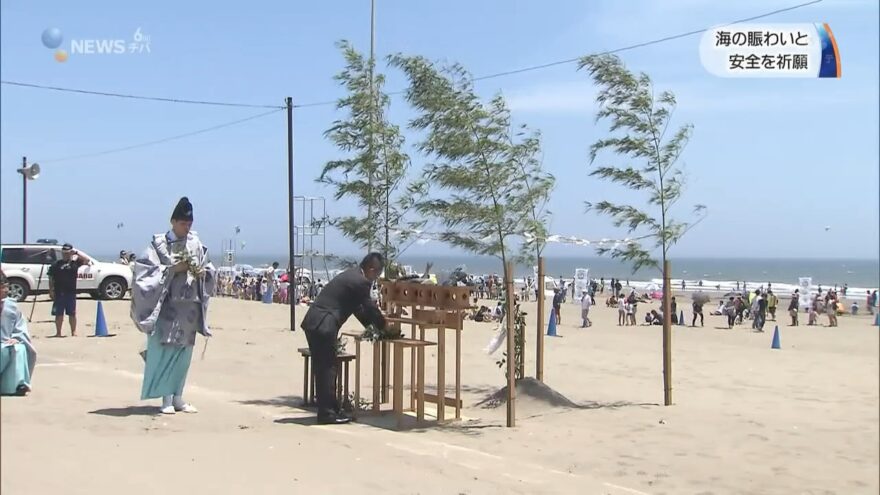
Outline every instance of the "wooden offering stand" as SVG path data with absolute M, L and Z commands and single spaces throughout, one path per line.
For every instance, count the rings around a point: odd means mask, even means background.
M 426 394 L 418 387 L 417 364 L 421 361 L 421 369 L 423 373 L 424 362 L 420 360 L 415 348 L 411 348 L 412 369 L 411 382 L 414 386 L 411 394 L 410 405 L 411 410 L 419 401 L 417 395 L 424 395 L 424 400 L 437 404 L 437 420 L 441 422 L 445 420 L 445 407 L 452 406 L 455 411 L 455 419 L 461 419 L 461 335 L 464 311 L 472 309 L 469 299 L 470 295 L 470 287 L 428 285 L 404 281 L 381 281 L 380 292 L 388 323 L 398 326 L 408 324 L 411 330 L 410 340 L 418 340 L 433 345 L 425 341 L 425 332 L 429 329 L 437 329 L 437 394 Z M 455 330 L 455 399 L 446 399 L 446 330 Z M 409 318 L 399 317 L 400 309 L 409 307 Z M 395 376 L 394 388 L 398 388 L 397 379 L 403 375 Z M 376 377 L 377 364 L 374 360 L 374 382 Z M 419 348 L 419 354 L 423 353 L 423 348 Z M 416 338 L 416 327 L 419 331 Z M 401 391 L 403 383 L 399 383 Z M 374 411 L 377 406 L 374 402 Z

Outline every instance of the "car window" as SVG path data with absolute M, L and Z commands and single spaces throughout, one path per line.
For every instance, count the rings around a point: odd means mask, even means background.
M 2 255 L 0 255 L 0 260 L 3 263 L 26 263 L 25 258 L 26 260 L 25 250 L 22 248 L 3 248 L 2 251 Z
M 49 248 L 35 248 L 30 247 L 26 248 L 5 248 L 2 252 L 2 263 L 28 264 L 51 264 L 55 259 L 55 254 L 53 249 Z
M 41 247 L 39 248 L 29 248 L 25 249 L 27 257 L 27 263 L 34 264 L 52 264 L 55 260 L 55 250 L 51 248 L 45 248 Z

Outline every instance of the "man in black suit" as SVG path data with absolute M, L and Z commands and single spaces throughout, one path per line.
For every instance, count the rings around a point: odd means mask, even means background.
M 306 314 L 301 325 L 307 337 L 313 365 L 318 406 L 318 424 L 338 424 L 350 422 L 350 418 L 342 412 L 336 397 L 336 345 L 339 329 L 353 313 L 364 326 L 372 324 L 381 329 L 385 328 L 385 319 L 371 297 L 371 285 L 380 275 L 384 265 L 383 255 L 373 252 L 364 257 L 359 267 L 349 269 L 334 277 L 323 289 L 312 304 Z

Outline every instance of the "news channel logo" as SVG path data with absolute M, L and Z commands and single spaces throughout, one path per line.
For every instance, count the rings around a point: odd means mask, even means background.
M 55 26 L 44 30 L 41 36 L 42 43 L 46 48 L 54 50 L 53 57 L 57 62 L 62 63 L 66 62 L 72 54 L 77 55 L 114 55 L 151 53 L 150 36 L 143 33 L 140 27 L 136 29 L 130 40 L 120 39 L 70 39 L 69 51 L 63 47 L 64 36 L 61 30 Z

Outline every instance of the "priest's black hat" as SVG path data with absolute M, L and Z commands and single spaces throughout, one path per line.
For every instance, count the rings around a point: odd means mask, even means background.
M 193 221 L 193 207 L 192 205 L 187 197 L 182 197 L 179 201 L 172 213 L 171 220 L 176 220 Z

